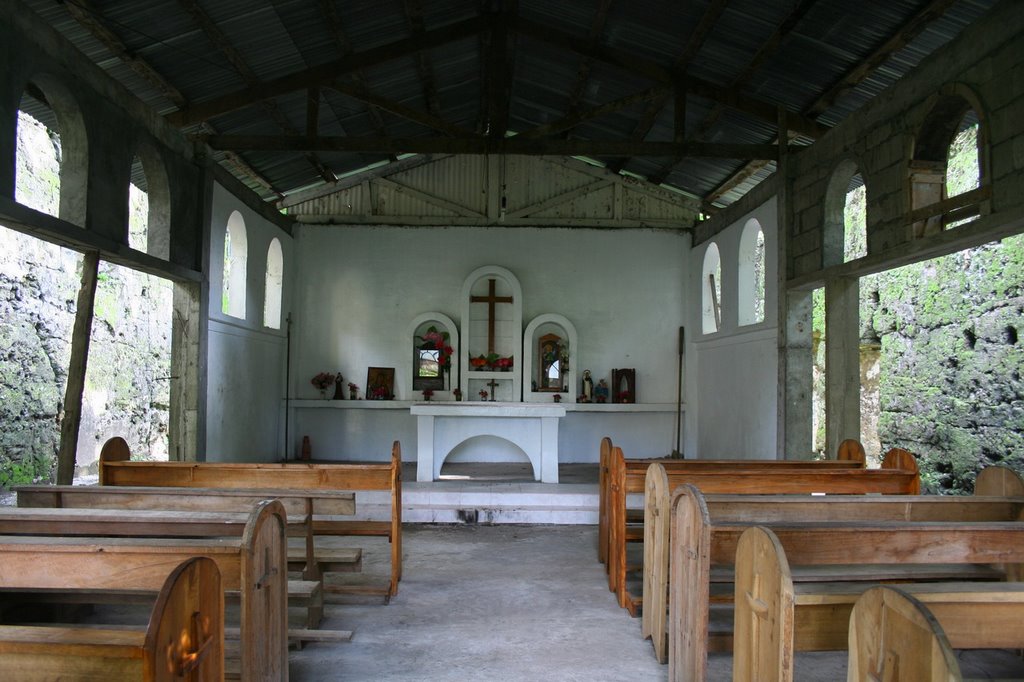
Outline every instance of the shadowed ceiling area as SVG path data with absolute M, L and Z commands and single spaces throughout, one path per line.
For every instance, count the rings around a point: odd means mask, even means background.
M 212 147 L 217 161 L 268 202 L 384 165 L 448 154 L 519 154 L 575 157 L 701 199 L 707 212 L 730 204 L 774 172 L 780 138 L 791 145 L 807 145 L 890 86 L 988 10 L 996 0 L 558 0 L 225 0 L 26 0 L 26 4 L 116 80 L 176 126 Z

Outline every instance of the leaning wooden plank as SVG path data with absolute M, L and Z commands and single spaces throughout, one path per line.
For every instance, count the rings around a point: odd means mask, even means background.
M 911 680 L 923 682 L 951 682 L 963 680 L 953 650 L 940 625 L 928 609 L 910 595 L 897 588 L 889 586 L 877 586 L 865 592 L 855 607 L 851 621 L 849 640 L 848 680 Z
M 0 626 L 0 679 L 13 681 L 59 680 L 124 680 L 213 682 L 224 679 L 224 604 L 219 573 L 213 560 L 197 556 L 180 564 L 167 576 L 154 605 L 145 631 L 84 627 L 28 626 Z
M 252 513 L 244 533 L 240 538 L 200 539 L 0 536 L 0 588 L 26 590 L 48 589 L 53 590 L 75 589 L 157 591 L 168 573 L 183 561 L 194 556 L 208 556 L 218 565 L 223 590 L 240 590 L 241 667 L 244 679 L 265 680 L 287 680 L 287 583 L 285 521 L 283 507 L 275 500 L 261 502 Z

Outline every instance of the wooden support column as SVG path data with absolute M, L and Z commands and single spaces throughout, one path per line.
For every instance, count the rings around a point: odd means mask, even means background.
M 826 369 L 825 388 L 826 420 L 826 452 L 830 454 L 837 452 L 839 443 L 848 438 L 860 439 L 860 401 L 859 278 L 833 278 L 826 281 L 825 290 Z
M 85 252 L 83 259 L 81 282 L 77 300 L 76 316 L 72 334 L 71 350 L 60 435 L 60 444 L 57 459 L 57 472 L 56 483 L 60 485 L 72 484 L 75 471 L 79 428 L 81 421 L 83 397 L 98 275 L 99 253 L 95 251 Z
M 199 443 L 201 333 L 202 327 L 200 285 L 196 283 L 179 283 L 174 284 L 171 353 L 171 377 L 168 434 L 169 442 L 169 458 L 173 461 L 195 461 Z

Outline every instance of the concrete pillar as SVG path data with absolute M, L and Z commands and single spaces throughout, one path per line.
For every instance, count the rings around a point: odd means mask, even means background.
M 813 397 L 812 294 L 810 290 L 795 290 L 780 293 L 780 299 L 785 299 L 785 315 L 779 328 L 784 342 L 780 347 L 780 389 L 782 393 L 780 401 L 779 445 L 780 455 L 787 459 L 809 459 L 813 454 L 812 403 Z
M 169 439 L 169 458 L 173 461 L 196 461 L 200 441 L 199 432 L 201 409 L 200 395 L 201 355 L 200 351 L 201 329 L 204 321 L 201 313 L 200 284 L 175 282 L 174 286 L 171 352 L 171 376 L 168 435 Z
M 825 385 L 826 423 L 826 452 L 831 458 L 836 453 L 840 442 L 847 438 L 860 439 L 860 387 L 859 278 L 831 278 L 826 281 L 825 290 L 826 370 Z

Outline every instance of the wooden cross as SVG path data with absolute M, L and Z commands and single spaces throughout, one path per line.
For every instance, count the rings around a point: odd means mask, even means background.
M 488 354 L 494 353 L 495 319 L 495 307 L 497 303 L 512 303 L 514 299 L 510 296 L 496 296 L 496 283 L 494 278 L 489 279 L 488 296 L 471 296 L 471 303 L 488 303 L 488 346 L 487 350 Z
M 495 393 L 498 383 L 496 379 L 492 378 L 491 381 L 486 384 L 491 388 L 490 401 L 495 401 Z

